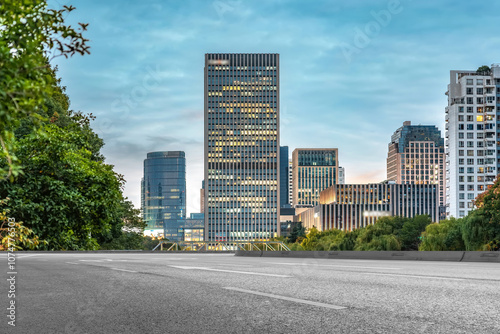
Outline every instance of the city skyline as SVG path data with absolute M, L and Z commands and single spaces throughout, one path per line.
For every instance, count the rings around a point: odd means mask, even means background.
M 325 1 L 304 5 L 295 1 L 256 4 L 242 1 L 230 1 L 169 3 L 151 2 L 146 5 L 110 1 L 105 4 L 90 1 L 77 4 L 77 9 L 68 18 L 69 22 L 88 22 L 91 56 L 56 62 L 74 109 L 97 116 L 93 127 L 106 143 L 103 152 L 108 160 L 127 181 L 125 193 L 139 208 L 142 161 L 148 152 L 182 150 L 186 152 L 187 166 L 187 213 L 199 212 L 199 190 L 203 176 L 203 76 L 199 74 L 203 66 L 203 55 L 208 52 L 277 52 L 281 58 L 281 145 L 289 145 L 290 152 L 299 147 L 338 147 L 347 176 L 346 183 L 380 182 L 385 179 L 386 151 L 392 133 L 403 121 L 410 120 L 414 124 L 436 125 L 443 133 L 447 101 L 444 93 L 449 80 L 449 71 L 455 69 L 472 69 L 498 62 L 493 46 L 499 39 L 494 32 L 494 13 L 500 9 L 500 4 L 455 4 L 444 2 L 430 10 L 426 2 L 382 1 L 365 4 L 354 2 L 332 4 Z M 480 13 L 483 19 L 475 25 L 466 24 L 469 17 Z M 476 44 L 479 31 L 486 42 Z M 56 7 L 66 2 L 53 0 L 52 6 Z

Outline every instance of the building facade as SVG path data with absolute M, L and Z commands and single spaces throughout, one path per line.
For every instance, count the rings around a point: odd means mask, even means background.
M 387 180 L 395 182 L 399 184 L 434 184 L 438 185 L 440 202 L 441 207 L 445 207 L 445 150 L 444 141 L 439 130 L 436 126 L 418 125 L 411 125 L 411 121 L 405 121 L 403 126 L 397 129 L 391 137 L 391 141 L 388 146 L 387 171 Z
M 212 53 L 205 55 L 205 84 L 204 89 L 205 105 L 204 109 L 205 129 L 205 241 L 228 241 L 268 239 L 279 235 L 280 180 L 279 175 L 279 54 L 240 54 Z
M 320 231 L 335 229 L 350 231 L 375 223 L 382 216 L 398 216 L 411 218 L 417 215 L 428 215 L 434 223 L 439 221 L 439 207 L 438 184 L 408 184 L 380 183 L 378 184 L 353 184 L 335 185 L 321 192 L 320 204 L 316 206 L 298 214 L 298 221 L 301 221 L 308 230 L 314 226 Z
M 337 184 L 345 184 L 345 169 L 346 168 L 338 166 L 338 180 Z
M 164 237 L 170 240 L 178 240 L 178 219 L 186 219 L 186 166 L 185 153 L 181 151 L 166 151 L 164 152 L 152 152 L 147 154 L 147 159 L 144 160 L 144 175 L 141 186 L 141 210 L 143 218 L 147 225 L 144 231 L 145 234 L 160 237 Z
M 338 177 L 338 150 L 335 148 L 296 148 L 292 154 L 292 165 L 293 207 L 311 207 L 319 204 L 320 192 L 337 183 Z
M 474 207 L 473 202 L 477 195 L 485 191 L 497 176 L 500 165 L 500 158 L 498 141 L 500 137 L 497 120 L 500 116 L 500 64 L 493 64 L 489 70 L 481 71 L 450 71 L 450 83 L 447 90 L 448 102 L 445 119 L 446 123 L 446 216 L 451 217 L 464 217 Z
M 288 146 L 280 146 L 280 208 L 285 207 L 289 205 L 289 186 L 288 182 L 289 174 L 289 151 Z

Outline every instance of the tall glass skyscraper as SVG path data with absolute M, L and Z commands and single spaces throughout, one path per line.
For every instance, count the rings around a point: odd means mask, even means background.
M 210 241 L 228 241 L 268 239 L 279 235 L 279 92 L 279 54 L 238 54 L 216 53 L 205 55 L 204 85 L 205 150 L 205 240 Z
M 186 168 L 185 153 L 181 151 L 168 151 L 166 152 L 152 152 L 147 154 L 147 159 L 144 160 L 144 177 L 142 181 L 142 210 L 143 218 L 147 225 L 145 229 L 145 234 L 159 236 L 163 236 L 170 240 L 178 240 L 179 219 L 186 219 Z

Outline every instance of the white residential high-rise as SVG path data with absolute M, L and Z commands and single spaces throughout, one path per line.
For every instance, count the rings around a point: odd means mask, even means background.
M 497 128 L 497 117 L 500 117 L 500 64 L 493 64 L 490 69 L 486 66 L 480 68 L 476 71 L 450 71 L 450 82 L 447 93 L 448 99 L 448 105 L 446 109 L 446 205 L 446 217 L 464 217 L 473 207 L 473 200 L 481 193 L 487 189 L 487 185 L 492 184 L 498 173 L 500 155 L 497 150 L 500 146 L 497 142 L 500 132 Z

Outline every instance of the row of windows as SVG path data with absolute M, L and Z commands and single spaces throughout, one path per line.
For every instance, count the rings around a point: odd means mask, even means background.
M 477 124 L 476 128 L 478 129 L 476 130 L 484 130 L 493 129 L 495 126 L 495 124 Z M 466 129 L 467 130 L 474 130 L 474 125 L 472 124 L 467 124 Z M 458 126 L 458 130 L 465 130 L 465 128 L 464 124 L 459 124 Z
M 495 111 L 495 107 L 493 106 L 488 106 L 484 108 L 482 107 L 476 107 L 477 114 L 478 113 L 482 113 L 485 111 L 486 113 L 490 113 Z M 467 106 L 467 113 L 473 113 L 474 111 L 474 107 L 470 106 Z M 464 112 L 464 107 L 462 106 L 459 107 L 459 112 L 462 113 Z
M 472 150 L 466 150 L 467 152 L 467 156 L 472 156 L 476 155 L 478 156 L 482 156 L 487 155 L 485 156 L 493 155 L 495 154 L 495 150 L 476 150 L 478 151 Z M 465 150 L 459 150 L 458 153 L 459 156 L 464 156 Z
M 465 185 L 463 184 L 459 184 L 459 191 L 465 191 L 465 187 L 466 189 L 467 188 L 467 191 L 474 191 L 474 185 L 469 183 L 466 188 Z M 486 186 L 484 185 L 476 185 L 477 191 L 484 191 L 486 188 Z
M 474 85 L 474 79 L 466 79 L 466 85 Z M 483 85 L 484 81 L 482 78 L 478 78 L 477 80 L 476 78 L 476 84 L 479 85 Z M 491 79 L 486 79 L 486 85 L 491 85 L 492 83 Z M 500 83 L 500 79 L 496 79 L 496 82 L 499 83 Z
M 483 93 L 489 94 L 494 92 L 493 87 L 488 87 L 486 90 L 482 87 L 477 87 L 476 90 L 476 94 L 481 95 L 485 94 Z M 470 87 L 467 87 L 466 90 L 466 94 L 469 95 L 473 95 L 474 93 L 474 88 Z
M 477 160 L 477 164 L 480 165 L 488 164 L 492 164 L 494 163 L 494 159 L 491 158 L 489 159 L 478 158 Z M 467 165 L 474 165 L 474 159 L 470 158 L 468 158 L 467 161 Z M 458 160 L 458 164 L 460 165 L 464 165 L 464 160 L 466 159 L 460 158 Z
M 486 103 L 493 103 L 496 99 L 496 97 L 494 96 L 487 96 L 486 99 L 483 97 L 476 97 L 476 104 L 484 104 L 486 100 Z M 474 98 L 472 97 L 467 97 L 466 100 L 466 104 L 474 104 Z
M 465 177 L 463 176 L 459 176 L 459 182 L 474 182 L 474 176 L 467 176 L 467 181 L 465 181 Z M 486 182 L 487 178 L 483 176 L 477 176 L 477 182 Z M 488 180 L 492 180 L 491 178 Z
M 491 121 L 495 120 L 495 116 L 493 115 L 485 115 L 487 116 L 481 115 L 477 115 L 475 120 L 476 122 Z M 473 122 L 474 120 L 474 116 L 472 115 L 467 115 L 466 119 L 464 116 L 465 115 L 458 115 L 458 121 L 465 121 L 465 118 L 467 122 Z
M 479 132 L 477 133 L 476 134 L 476 139 L 483 139 L 485 138 L 485 134 L 483 132 Z M 467 135 L 467 139 L 474 139 L 474 132 L 468 132 Z M 493 138 L 494 136 L 494 132 L 489 132 L 486 134 L 486 138 Z M 464 132 L 459 132 L 458 134 L 458 138 L 460 139 L 464 139 Z
M 472 208 L 474 207 L 473 202 L 468 202 L 467 205 L 468 208 Z M 459 208 L 465 208 L 465 203 L 463 202 L 459 202 Z

